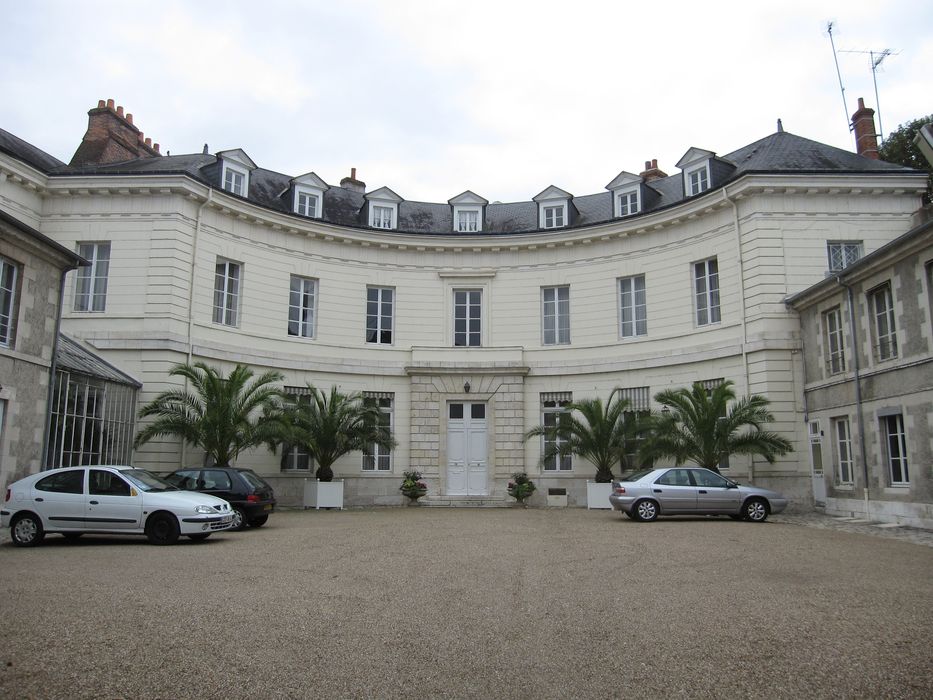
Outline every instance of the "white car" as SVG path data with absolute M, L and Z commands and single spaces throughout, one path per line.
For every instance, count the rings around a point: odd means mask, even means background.
M 213 532 L 229 529 L 233 523 L 233 514 L 229 502 L 206 494 L 183 491 L 147 471 L 126 466 L 86 466 L 48 470 L 26 477 L 9 486 L 0 512 L 0 528 L 10 527 L 13 544 L 29 548 L 41 542 L 46 533 L 59 533 L 71 539 L 86 533 L 102 534 L 145 535 L 152 544 L 174 544 L 182 534 L 194 540 L 204 540 Z

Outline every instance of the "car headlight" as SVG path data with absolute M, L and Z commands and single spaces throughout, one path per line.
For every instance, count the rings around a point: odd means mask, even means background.
M 212 514 L 216 512 L 214 508 L 206 505 L 199 505 L 195 507 L 195 512 L 199 514 Z

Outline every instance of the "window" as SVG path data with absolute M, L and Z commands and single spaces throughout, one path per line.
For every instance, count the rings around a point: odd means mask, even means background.
M 836 307 L 823 314 L 823 321 L 825 340 L 826 367 L 829 374 L 838 374 L 844 372 L 846 368 L 843 340 L 842 319 L 840 307 Z
M 732 482 L 717 474 L 708 471 L 697 469 L 690 469 L 689 472 L 694 484 L 698 487 L 707 488 L 728 488 Z
M 562 286 L 558 287 L 546 287 L 542 289 L 543 295 L 543 341 L 544 345 L 565 344 L 570 344 L 570 327 L 569 286 Z
M 366 317 L 366 342 L 377 344 L 392 344 L 393 338 L 394 291 L 392 288 L 368 287 L 367 292 Z
M 832 418 L 832 424 L 836 447 L 836 480 L 839 485 L 853 485 L 853 461 L 849 421 L 847 417 Z
M 476 232 L 481 230 L 479 223 L 479 210 L 457 210 L 457 230 L 460 232 Z
M 309 217 L 314 218 L 318 217 L 319 205 L 319 195 L 298 191 L 297 198 L 296 210 L 298 214 Z
M 461 347 L 478 347 L 482 345 L 481 322 L 482 290 L 454 290 L 454 346 Z
M 695 298 L 696 310 L 696 322 L 699 327 L 720 322 L 720 300 L 718 274 L 718 263 L 716 257 L 708 260 L 694 263 Z
M 710 184 L 708 169 L 706 163 L 698 168 L 686 172 L 685 175 L 687 179 L 687 192 L 688 196 L 699 194 L 709 189 Z
M 314 339 L 315 331 L 316 303 L 317 297 L 317 280 L 291 275 L 290 281 L 288 335 Z
M 619 397 L 629 402 L 628 410 L 624 412 L 623 419 L 625 423 L 635 422 L 650 412 L 650 387 L 640 387 L 618 388 Z M 638 453 L 646 437 L 640 433 L 626 440 L 623 450 L 622 468 L 624 472 L 650 465 L 639 460 Z
M 215 265 L 215 278 L 213 312 L 213 322 L 230 326 L 236 326 L 238 322 L 238 308 L 240 292 L 241 265 L 235 262 L 220 260 Z
M 884 441 L 883 449 L 888 471 L 889 483 L 893 486 L 899 486 L 908 485 L 910 481 L 908 467 L 905 430 L 901 413 L 881 417 L 881 429 Z
M 565 205 L 560 205 L 556 206 L 546 206 L 543 208 L 544 228 L 554 228 L 564 226 L 565 216 Z
M 84 475 L 85 471 L 81 469 L 75 470 L 66 470 L 58 471 L 48 476 L 41 479 L 35 484 L 35 488 L 42 491 L 56 493 L 82 494 L 84 491 Z
M 89 487 L 88 491 L 89 495 L 110 496 L 131 496 L 130 485 L 117 475 L 109 471 L 93 469 L 89 471 Z
M 638 213 L 640 209 L 639 204 L 638 189 L 633 191 L 621 193 L 617 198 L 618 208 L 618 216 L 622 217 Z
M 110 242 L 89 242 L 78 244 L 78 254 L 90 262 L 90 266 L 80 267 L 77 271 L 74 311 L 101 312 L 105 310 L 110 254 Z
M 624 338 L 647 335 L 647 319 L 645 281 L 644 275 L 619 279 L 620 307 L 620 336 Z
M 363 392 L 364 402 L 368 405 L 377 407 L 380 413 L 379 425 L 391 433 L 393 425 L 393 412 L 394 394 L 379 392 Z M 371 442 L 363 451 L 362 466 L 362 471 L 391 471 L 391 450 Z
M 822 447 L 822 432 L 819 421 L 809 421 L 808 426 L 810 451 L 812 470 L 814 476 L 822 476 L 823 472 Z
M 829 265 L 829 269 L 834 272 L 842 270 L 857 261 L 862 257 L 862 251 L 863 247 L 861 241 L 832 241 L 827 242 Z
M 314 468 L 314 460 L 303 446 L 283 444 L 281 461 L 280 466 L 283 471 L 293 471 L 312 472 Z M 306 387 L 285 386 L 283 391 L 299 406 L 310 407 L 311 395 L 310 390 Z
M 896 336 L 894 308 L 890 285 L 887 283 L 869 292 L 868 296 L 870 313 L 874 319 L 873 326 L 875 345 L 875 355 L 877 360 L 882 361 L 897 357 L 897 340 Z
M 230 166 L 229 164 L 224 163 L 223 189 L 236 195 L 241 196 L 246 196 L 246 190 L 247 174 Z
M 372 209 L 371 226 L 384 229 L 390 229 L 394 228 L 393 219 L 393 209 L 390 207 L 374 205 L 370 208 Z
M 542 425 L 549 429 L 554 429 L 567 424 L 571 416 L 568 406 L 571 402 L 573 396 L 568 392 L 541 393 L 542 417 Z M 572 471 L 572 458 L 570 454 L 560 455 L 556 452 L 565 441 L 558 435 L 546 436 L 543 439 L 542 447 L 543 455 L 550 455 L 545 457 L 543 464 L 544 471 Z
M 692 483 L 690 479 L 690 474 L 691 470 L 687 469 L 671 469 L 656 480 L 656 484 L 668 486 L 677 486 L 692 487 Z
M 5 257 L 0 257 L 0 346 L 11 347 L 14 339 L 17 304 L 18 266 Z

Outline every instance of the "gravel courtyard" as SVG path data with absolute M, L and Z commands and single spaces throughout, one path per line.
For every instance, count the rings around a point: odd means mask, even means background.
M 688 697 L 930 698 L 933 691 L 933 548 L 921 544 L 778 522 L 757 525 L 720 518 L 675 519 L 640 525 L 608 512 L 582 509 L 387 509 L 275 513 L 264 529 L 216 535 L 206 542 L 154 548 L 140 539 L 83 538 L 73 545 L 54 535 L 31 551 L 0 544 L 0 698 L 62 698 L 470 697 L 537 698 Z

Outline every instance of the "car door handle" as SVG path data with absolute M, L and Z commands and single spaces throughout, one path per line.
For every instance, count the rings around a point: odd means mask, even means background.
M 92 500 L 88 502 L 90 503 L 88 504 L 93 505 L 98 505 L 99 503 L 99 502 L 95 500 Z
M 708 492 L 705 490 L 699 490 L 698 493 L 701 494 L 705 494 Z
M 653 489 L 653 492 L 656 493 L 661 493 L 664 492 L 660 489 Z
M 42 502 L 45 500 L 41 497 L 38 497 L 33 500 L 36 502 Z

